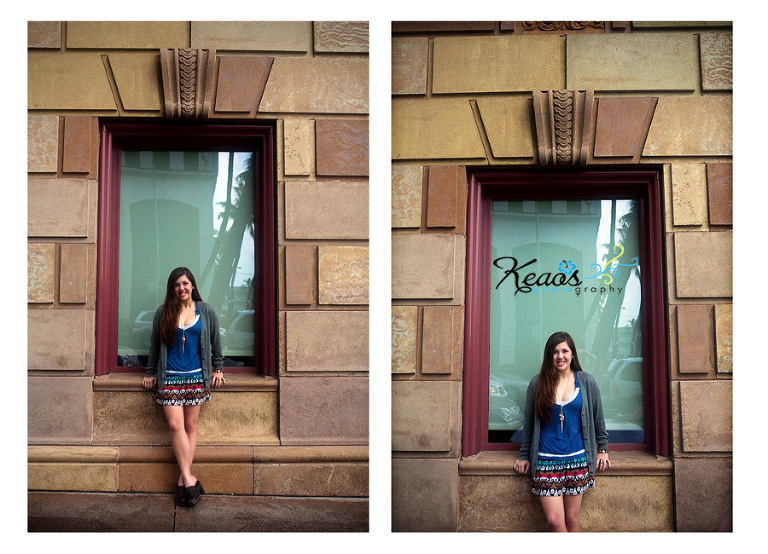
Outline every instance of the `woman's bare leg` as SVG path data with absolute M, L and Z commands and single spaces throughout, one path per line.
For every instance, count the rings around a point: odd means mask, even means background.
M 568 531 L 571 532 L 580 532 L 580 511 L 583 495 L 575 495 L 573 496 L 564 496 L 565 523 Z
M 191 468 L 194 451 L 191 447 L 189 437 L 186 431 L 184 407 L 178 406 L 164 406 L 164 411 L 169 426 L 174 454 L 180 469 L 181 475 L 178 484 L 186 487 L 193 486 L 197 481 L 191 472 Z
M 548 526 L 550 531 L 555 532 L 567 532 L 565 512 L 563 497 L 562 496 L 546 497 L 540 497 L 542 507 L 544 511 Z

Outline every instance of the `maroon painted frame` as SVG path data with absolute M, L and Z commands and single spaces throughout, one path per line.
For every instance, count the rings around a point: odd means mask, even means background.
M 491 203 L 493 199 L 523 200 L 584 198 L 607 199 L 619 197 L 638 199 L 640 206 L 640 244 L 642 273 L 641 314 L 643 325 L 644 388 L 645 394 L 645 444 L 610 444 L 613 450 L 646 450 L 665 457 L 670 454 L 670 406 L 665 274 L 665 251 L 661 168 L 649 166 L 622 169 L 614 166 L 609 169 L 567 168 L 504 170 L 468 168 L 468 193 L 465 326 L 464 346 L 462 456 L 469 456 L 484 450 L 518 450 L 520 443 L 489 443 L 488 438 L 488 386 L 489 378 Z
M 254 358 L 256 367 L 227 368 L 228 372 L 254 373 L 273 376 L 277 374 L 277 332 L 276 227 L 274 126 L 266 123 L 221 124 L 102 121 L 100 131 L 98 246 L 96 297 L 95 364 L 96 376 L 119 372 L 143 372 L 145 368 L 117 366 L 117 329 L 119 246 L 120 166 L 121 150 L 128 148 L 190 150 L 220 150 L 259 151 L 263 159 L 260 190 L 254 192 L 254 215 L 257 229 L 265 231 L 257 234 L 255 245 L 255 258 L 258 269 L 255 273 L 257 296 L 256 301 Z

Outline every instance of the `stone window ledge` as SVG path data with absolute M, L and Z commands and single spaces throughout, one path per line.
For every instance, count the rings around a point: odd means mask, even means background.
M 215 391 L 224 393 L 229 392 L 273 392 L 278 390 L 279 386 L 278 379 L 274 377 L 236 373 L 229 373 L 225 372 L 225 385 Z M 93 391 L 120 391 L 127 392 L 146 391 L 142 385 L 143 373 L 114 373 L 103 376 L 96 376 L 93 381 Z
M 607 476 L 635 475 L 673 475 L 673 463 L 671 459 L 657 456 L 648 452 L 634 451 L 616 451 L 610 453 L 611 468 L 603 474 Z M 459 474 L 463 476 L 475 475 L 484 476 L 521 476 L 512 468 L 519 455 L 519 452 L 499 451 L 483 451 L 475 455 L 463 458 L 459 461 Z

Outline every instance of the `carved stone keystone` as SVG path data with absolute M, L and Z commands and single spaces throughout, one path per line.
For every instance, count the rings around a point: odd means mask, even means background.
M 533 100 L 537 137 L 539 161 L 540 165 L 583 165 L 587 163 L 588 151 L 591 140 L 591 124 L 594 100 L 594 90 L 584 91 L 560 90 L 558 91 L 533 91 Z
M 206 50 L 183 48 L 185 49 L 160 49 L 160 56 L 165 112 L 167 118 L 208 118 L 210 112 L 216 55 L 214 49 Z

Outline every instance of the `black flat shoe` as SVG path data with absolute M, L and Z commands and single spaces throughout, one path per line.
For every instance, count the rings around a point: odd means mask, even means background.
M 205 492 L 201 484 L 198 479 L 196 484 L 192 486 L 186 488 L 187 501 L 186 506 L 191 507 L 195 506 L 199 501 L 201 495 L 205 493 Z
M 187 494 L 186 489 L 183 485 L 177 486 L 176 497 L 176 503 L 178 506 L 185 507 L 187 506 Z

